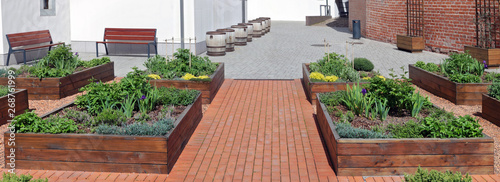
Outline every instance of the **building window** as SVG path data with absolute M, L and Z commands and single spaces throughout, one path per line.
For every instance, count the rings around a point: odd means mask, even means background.
M 57 0 L 40 0 L 40 15 L 43 16 L 54 16 L 56 15 L 55 2 Z

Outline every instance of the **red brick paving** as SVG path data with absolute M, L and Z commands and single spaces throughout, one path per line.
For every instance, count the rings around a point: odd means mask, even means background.
M 405 180 L 400 176 L 380 177 L 336 176 L 329 164 L 319 136 L 313 116 L 313 109 L 311 105 L 306 99 L 300 80 L 285 80 L 281 81 L 261 80 L 231 80 L 227 79 L 224 83 L 194 133 L 169 176 L 165 174 L 152 174 L 89 172 L 76 171 L 16 170 L 16 174 L 30 174 L 36 177 L 47 178 L 51 181 L 153 181 L 157 182 L 170 181 L 294 181 L 377 182 L 397 182 Z M 500 181 L 500 177 L 496 175 L 473 175 L 473 181 Z

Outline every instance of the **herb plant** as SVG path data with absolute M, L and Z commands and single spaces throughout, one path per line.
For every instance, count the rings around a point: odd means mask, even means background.
M 157 56 L 148 59 L 144 64 L 147 69 L 147 74 L 156 74 L 161 76 L 162 78 L 169 79 L 179 78 L 182 77 L 188 73 L 196 77 L 201 76 L 207 76 L 212 75 L 215 71 L 218 65 L 217 63 L 212 63 L 208 57 L 203 57 L 197 56 L 191 53 L 189 49 L 179 49 L 174 55 L 174 60 L 168 60 L 165 58 L 157 55 Z M 206 78 L 198 81 L 209 81 L 211 80 Z M 191 62 L 188 60 L 191 56 Z
M 322 74 L 326 76 L 336 76 L 342 80 L 352 82 L 356 82 L 360 81 L 359 72 L 354 69 L 351 62 L 344 56 L 336 53 L 331 53 L 316 62 L 311 63 L 309 67 L 312 72 L 317 72 Z
M 1 182 L 48 182 L 48 179 L 31 179 L 34 177 L 29 174 L 26 175 L 22 174 L 18 176 L 18 175 L 11 173 L 5 173 L 5 171 L 2 175 L 3 177 L 0 181 Z
M 8 86 L 0 85 L 0 97 L 2 97 L 8 95 L 9 91 L 9 87 Z
M 423 169 L 419 166 L 416 173 L 414 174 L 405 174 L 404 177 L 406 182 L 438 182 L 436 181 L 445 182 L 472 182 L 472 177 L 467 174 L 463 175 L 459 172 L 454 173 L 450 171 L 442 172 L 435 170 L 428 171 L 427 169 Z
M 492 85 L 488 86 L 488 92 L 490 96 L 496 98 L 498 100 L 500 100 L 500 79 L 497 79 L 493 81 Z

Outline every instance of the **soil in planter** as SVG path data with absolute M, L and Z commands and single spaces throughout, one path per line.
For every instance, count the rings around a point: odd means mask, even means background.
M 411 117 L 411 113 L 406 111 L 399 113 L 394 111 L 390 111 L 385 121 L 381 121 L 379 118 L 371 119 L 361 116 L 357 116 L 351 111 L 354 117 L 351 122 L 352 127 L 365 129 L 372 130 L 373 127 L 378 126 L 385 127 L 390 124 L 394 124 L 399 125 L 403 124 L 411 120 L 418 122 L 418 118 L 422 118 L 427 117 L 431 112 L 427 109 L 422 109 L 416 119 L 415 117 Z M 334 122 L 338 122 L 342 120 L 342 116 L 343 114 L 345 117 L 349 111 L 346 106 L 342 105 L 332 107 L 327 105 L 329 112 L 328 110 L 330 116 Z M 339 115 L 340 111 L 342 115 Z
M 151 111 L 147 114 L 149 118 L 145 122 L 145 123 L 150 124 L 152 124 L 166 117 L 171 118 L 175 121 L 180 114 L 188 107 L 186 106 L 168 106 L 160 105 L 155 107 L 155 109 Z M 143 122 L 141 119 L 141 113 L 137 111 L 133 111 L 133 117 L 127 119 L 127 121 L 123 124 L 128 125 L 132 124 L 136 122 Z M 67 112 L 71 110 L 78 111 L 86 111 L 83 109 L 79 108 L 75 105 L 70 107 L 69 107 L 62 110 L 56 113 L 58 115 L 61 117 L 65 117 Z M 81 131 L 85 131 L 83 132 L 89 134 L 94 133 L 92 132 L 92 128 L 88 126 L 83 123 L 78 123 L 76 124 L 81 124 L 78 129 Z M 164 112 L 165 108 L 169 112 Z M 168 115 L 166 115 L 162 113 L 166 113 Z

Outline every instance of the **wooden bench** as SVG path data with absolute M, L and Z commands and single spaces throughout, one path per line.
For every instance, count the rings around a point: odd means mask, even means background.
M 98 50 L 98 44 L 101 43 L 105 45 L 106 55 L 108 55 L 108 51 L 107 44 L 111 43 L 118 44 L 146 44 L 148 47 L 148 59 L 150 56 L 150 45 L 153 45 L 155 48 L 155 53 L 158 54 L 157 52 L 156 29 L 143 29 L 121 28 L 105 28 L 104 37 L 103 41 L 99 42 L 96 42 L 96 56 L 99 57 Z
M 25 32 L 21 33 L 9 34 L 6 35 L 9 46 L 7 61 L 7 66 L 9 65 L 10 55 L 15 52 L 23 52 L 24 64 L 26 64 L 26 51 L 29 50 L 38 49 L 48 47 L 50 52 L 51 47 L 60 44 L 64 45 L 64 42 L 57 43 L 53 43 L 49 30 L 43 30 L 39 31 Z M 40 45 L 44 43 L 46 45 Z

